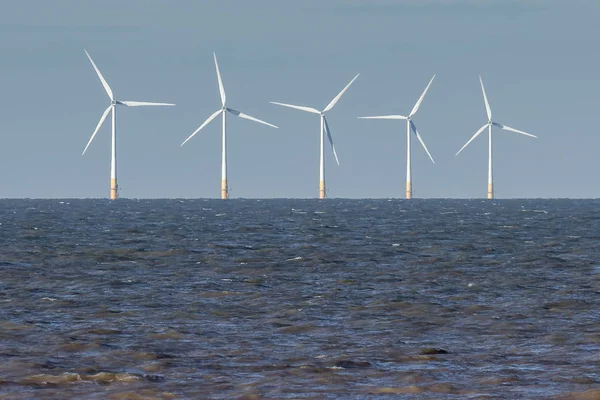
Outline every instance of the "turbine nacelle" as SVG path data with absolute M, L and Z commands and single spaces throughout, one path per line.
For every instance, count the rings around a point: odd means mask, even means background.
M 409 116 L 397 115 L 371 116 L 367 117 L 357 117 L 360 119 L 375 119 L 398 120 L 407 120 L 407 135 L 411 136 L 410 135 L 411 131 L 414 133 L 429 157 L 434 164 L 435 162 L 433 158 L 428 150 L 417 129 L 416 126 L 412 120 L 412 118 L 416 113 L 420 107 L 420 106 L 432 83 L 436 76 L 435 74 L 429 82 L 427 86 L 423 92 L 411 111 L 408 115 Z M 410 148 L 406 150 L 410 152 Z
M 457 156 L 464 149 L 478 136 L 487 128 L 496 127 L 504 130 L 513 132 L 532 137 L 537 138 L 537 136 L 528 133 L 496 122 L 492 121 L 491 116 L 492 116 L 491 109 L 485 90 L 481 76 L 480 77 L 481 88 L 483 94 L 486 111 L 488 118 L 488 122 L 479 129 L 466 143 L 456 154 Z M 491 160 L 490 162 L 490 169 L 491 167 Z
M 226 107 L 226 96 L 217 60 L 215 52 L 213 53 L 219 89 L 219 92 L 222 104 L 222 107 L 207 118 L 203 124 L 190 135 L 187 139 L 182 142 L 181 147 L 220 114 L 224 115 L 228 112 L 238 117 L 260 123 L 274 128 L 278 128 L 278 126 L 269 123 L 236 110 Z
M 357 78 L 361 74 L 357 74 L 338 94 L 337 96 L 333 98 L 329 104 L 321 111 L 311 107 L 301 106 L 277 102 L 269 102 L 272 104 L 278 105 L 299 110 L 302 111 L 320 115 L 320 117 L 324 122 L 323 124 L 325 133 L 332 148 L 333 153 L 337 163 L 339 166 L 339 159 L 338 159 L 333 140 L 325 114 L 333 108 L 343 95 Z M 323 156 L 321 153 L 321 157 Z
M 128 107 L 149 106 L 173 106 L 176 104 L 166 103 L 157 103 L 133 101 L 119 101 L 115 99 L 112 90 L 96 65 L 87 51 L 84 50 L 95 71 L 110 99 L 110 104 L 103 113 L 97 126 L 83 151 L 83 156 L 110 112 L 118 105 L 123 105 Z M 117 135 L 114 131 L 112 135 Z

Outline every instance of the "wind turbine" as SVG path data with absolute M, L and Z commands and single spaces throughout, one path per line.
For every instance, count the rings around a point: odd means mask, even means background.
M 358 117 L 360 119 L 378 119 L 401 120 L 406 120 L 407 130 L 407 152 L 406 185 L 406 199 L 411 199 L 412 197 L 411 160 L 411 130 L 415 135 L 425 150 L 432 162 L 435 163 L 425 144 L 417 130 L 416 126 L 412 120 L 412 118 L 417 112 L 436 75 L 434 75 L 408 116 L 396 115 L 380 116 Z
M 465 148 L 479 135 L 484 131 L 487 126 L 489 134 L 489 149 L 488 172 L 488 199 L 493 199 L 494 191 L 493 192 L 492 158 L 492 126 L 500 128 L 504 130 L 509 131 L 536 138 L 537 136 L 512 128 L 496 122 L 492 121 L 492 115 L 490 106 L 486 94 L 483 82 L 480 75 L 480 81 L 487 114 L 488 122 L 479 129 L 469 140 L 456 154 L 457 155 Z
M 319 199 L 324 199 L 326 196 L 326 191 L 324 173 L 324 130 L 326 130 L 328 139 L 332 149 L 336 162 L 339 167 L 339 160 L 335 149 L 334 144 L 328 123 L 326 119 L 325 114 L 333 108 L 353 82 L 357 79 L 360 74 L 357 74 L 329 104 L 321 111 L 311 107 L 300 106 L 276 102 L 270 102 L 270 103 L 307 112 L 320 115 L 320 171 L 319 194 Z
M 116 106 L 120 105 L 128 107 L 149 106 L 173 106 L 176 104 L 166 103 L 158 103 L 131 101 L 120 101 L 115 99 L 112 90 L 92 59 L 87 50 L 84 50 L 99 78 L 110 99 L 111 103 L 102 115 L 100 120 L 95 130 L 89 140 L 82 154 L 84 154 L 90 145 L 109 113 L 112 111 L 112 129 L 111 152 L 111 171 L 110 194 L 110 199 L 113 200 L 117 199 L 118 195 L 117 174 L 116 151 Z
M 208 119 L 181 144 L 181 147 L 220 114 L 222 114 L 222 169 L 221 192 L 221 199 L 228 199 L 229 195 L 229 190 L 227 182 L 227 162 L 226 139 L 226 113 L 228 112 L 238 117 L 260 123 L 275 128 L 279 127 L 233 109 L 226 107 L 226 96 L 219 69 L 216 54 L 213 53 L 216 70 L 217 75 L 222 107 L 211 115 Z

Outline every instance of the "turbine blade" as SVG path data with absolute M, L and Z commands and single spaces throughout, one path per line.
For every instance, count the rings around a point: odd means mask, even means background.
M 414 124 L 411 119 L 410 124 L 411 128 L 417 137 L 417 138 L 425 150 L 432 162 L 432 163 L 436 163 L 428 150 L 417 129 L 415 124 Z
M 311 107 L 299 106 L 288 104 L 276 102 L 271 102 L 269 103 L 274 104 L 286 107 L 297 109 L 303 111 L 312 113 L 316 114 L 320 114 L 321 113 L 317 110 Z
M 336 162 L 338 165 L 339 167 L 339 161 L 335 148 L 333 140 L 328 123 L 325 117 L 323 117 L 326 131 L 329 142 L 332 148 L 333 153 L 336 160 Z
M 217 54 L 213 53 L 216 69 L 218 80 L 219 89 L 222 103 L 224 107 L 226 103 L 226 97 L 224 88 L 217 60 L 216 55 Z
M 359 117 L 356 118 L 360 119 L 376 119 L 395 120 L 405 120 L 408 118 L 407 117 L 400 115 L 388 115 L 386 116 L 375 116 Z
M 100 120 L 97 126 L 89 140 L 82 154 L 83 155 L 84 155 L 94 138 L 105 120 L 112 108 L 111 104 L 104 112 L 102 115 Z
M 493 122 L 492 124 L 495 126 L 504 130 L 510 131 L 524 135 L 532 137 L 537 138 L 537 136 L 518 130 L 504 125 L 499 123 Z
M 435 74 L 431 79 L 429 83 L 420 97 L 413 108 L 410 114 L 408 115 L 411 117 L 416 114 L 422 102 L 432 83 L 436 76 Z
M 227 111 L 239 117 L 260 123 L 274 128 L 278 128 L 278 126 L 271 124 L 256 118 L 249 115 L 233 109 L 227 107 Z
M 342 96 L 347 90 L 353 82 L 357 79 L 360 74 L 357 74 L 344 88 L 327 106 L 323 111 L 324 113 L 327 112 L 332 109 Z
M 207 125 L 221 113 L 224 111 L 220 109 L 214 113 L 195 131 L 180 145 L 182 146 L 188 141 L 202 129 Z
M 456 156 L 473 141 L 476 137 L 482 133 L 485 128 L 489 126 L 490 125 L 486 124 L 480 128 L 471 138 L 456 154 Z
M 110 87 L 106 81 L 98 68 L 87 51 L 87 50 L 84 49 L 85 52 L 97 74 L 102 84 L 105 89 L 111 100 L 114 100 L 114 96 L 112 91 Z
M 148 102 L 128 101 L 117 101 L 117 105 L 118 104 L 124 105 L 128 107 L 149 106 L 175 106 L 175 104 L 169 103 L 158 103 Z
M 479 76 L 483 95 L 486 109 L 487 117 L 488 115 L 488 120 L 491 121 L 492 117 L 491 109 L 487 98 L 483 82 L 481 76 Z

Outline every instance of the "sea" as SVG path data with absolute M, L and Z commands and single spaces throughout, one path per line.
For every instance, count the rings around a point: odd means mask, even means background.
M 228 200 L 195 199 L 166 200 L 0 199 L 0 399 L 236 399 L 600 399 L 600 200 L 536 199 L 487 200 L 427 199 Z

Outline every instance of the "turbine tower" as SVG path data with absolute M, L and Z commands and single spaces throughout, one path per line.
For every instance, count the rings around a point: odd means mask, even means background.
M 493 199 L 494 197 L 492 166 L 492 126 L 494 126 L 504 130 L 509 131 L 536 138 L 537 136 L 518 130 L 496 122 L 492 121 L 492 115 L 490 106 L 486 94 L 483 82 L 481 76 L 479 76 L 488 120 L 488 122 L 479 129 L 457 153 L 456 156 L 474 140 L 479 135 L 488 127 L 489 145 L 488 174 L 488 190 L 487 199 Z
M 110 192 L 110 199 L 113 200 L 117 199 L 118 195 L 117 174 L 116 149 L 116 109 L 117 105 L 120 105 L 128 107 L 149 106 L 173 106 L 176 104 L 166 103 L 158 103 L 131 101 L 120 101 L 115 99 L 112 90 L 92 59 L 88 52 L 84 50 L 99 78 L 110 99 L 111 103 L 102 115 L 100 120 L 95 130 L 89 140 L 82 154 L 84 154 L 90 145 L 108 115 L 112 110 L 112 128 L 111 151 L 111 169 Z
M 276 102 L 270 102 L 273 104 L 291 108 L 311 113 L 320 115 L 320 153 L 319 198 L 323 200 L 326 196 L 326 192 L 324 168 L 324 131 L 326 131 L 329 143 L 330 143 L 337 164 L 339 165 L 339 160 L 335 149 L 333 140 L 325 114 L 333 108 L 353 82 L 357 79 L 360 74 L 357 74 L 331 102 L 321 111 L 311 107 L 300 106 Z
M 376 119 L 399 120 L 406 120 L 407 135 L 407 156 L 406 179 L 406 199 L 411 199 L 412 197 L 411 159 L 411 130 L 415 135 L 425 150 L 432 162 L 435 163 L 425 144 L 417 130 L 416 126 L 412 120 L 412 118 L 417 112 L 436 75 L 434 75 L 408 116 L 396 115 L 360 117 L 357 118 L 361 119 Z
M 222 168 L 221 191 L 221 199 L 228 199 L 229 195 L 229 189 L 227 181 L 227 159 L 226 136 L 226 113 L 228 112 L 238 117 L 260 123 L 275 128 L 279 128 L 274 125 L 248 115 L 236 110 L 226 107 L 226 96 L 219 69 L 216 54 L 213 53 L 222 105 L 222 108 L 213 113 L 209 118 L 180 145 L 182 146 L 219 115 L 222 114 Z

